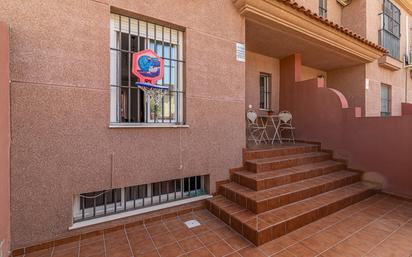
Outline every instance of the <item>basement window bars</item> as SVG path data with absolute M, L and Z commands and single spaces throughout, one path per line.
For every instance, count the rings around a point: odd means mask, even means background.
M 183 89 L 184 58 L 183 57 L 183 32 L 178 30 L 141 20 L 115 14 L 111 14 L 110 27 L 110 123 L 154 123 L 157 115 L 157 122 L 161 123 L 184 124 L 183 111 L 184 97 L 185 93 Z M 156 84 L 169 87 L 168 94 L 163 97 L 157 111 L 154 107 L 154 101 L 146 102 L 145 93 L 135 86 L 137 79 L 131 72 L 132 60 L 133 54 L 146 49 L 151 49 L 164 60 L 164 78 Z
M 322 17 L 327 18 L 327 0 L 319 0 L 319 15 Z
M 147 184 L 126 187 L 94 192 L 85 193 L 75 196 L 73 211 L 73 221 L 76 222 L 87 220 L 119 213 L 148 207 L 161 204 L 208 194 L 206 182 L 208 175 L 195 176 Z
M 400 30 L 400 19 L 401 13 L 399 8 L 395 6 L 392 2 L 388 0 L 384 0 L 383 9 L 383 13 L 380 14 L 381 18 L 381 29 L 379 32 L 379 44 L 388 50 L 391 57 L 398 59 L 400 59 L 400 39 L 401 35 Z

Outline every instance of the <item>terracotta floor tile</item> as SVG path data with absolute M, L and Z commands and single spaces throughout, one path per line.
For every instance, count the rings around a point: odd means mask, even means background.
M 117 248 L 106 249 L 106 256 L 109 257 L 122 257 L 133 256 L 132 251 L 131 252 L 130 247 L 126 247 L 122 246 Z
M 271 241 L 260 246 L 259 247 L 260 250 L 267 255 L 271 255 L 275 253 L 277 253 L 290 246 L 296 243 L 297 243 L 297 241 L 291 238 L 288 233 L 288 235 L 286 235 Z
M 207 245 L 218 241 L 222 239 L 215 233 L 216 232 L 210 231 L 203 234 L 199 235 L 198 234 L 198 238 L 203 244 Z
M 288 251 L 294 255 L 296 256 L 303 257 L 312 257 L 317 255 L 318 254 L 314 251 L 308 248 L 301 243 L 297 243 L 287 248 L 287 252 Z
M 359 257 L 365 254 L 366 253 L 362 251 L 356 247 L 352 246 L 348 240 L 337 245 L 323 253 L 322 254 L 323 257 L 342 257 L 340 256 L 349 257 Z
M 156 236 L 152 237 L 152 239 L 156 247 L 159 248 L 166 245 L 173 243 L 177 241 L 175 237 L 170 233 L 166 232 L 167 233 L 160 234 Z
M 240 235 L 238 235 L 236 236 L 230 237 L 225 239 L 225 240 L 234 250 L 238 250 L 242 248 L 244 248 L 252 244 L 250 242 Z
M 224 256 L 227 257 L 241 257 L 241 255 L 237 252 L 233 252 L 235 253 L 232 253 L 228 255 Z
M 190 237 L 192 238 L 183 239 L 185 240 L 178 241 L 178 243 L 182 249 L 186 252 L 189 252 L 202 247 L 204 245 L 196 238 L 198 237 Z
M 130 245 L 134 254 L 134 255 L 145 254 L 152 251 L 156 249 L 156 248 L 152 240 L 151 239 L 147 239 L 137 242 L 130 242 Z
M 205 225 L 202 225 L 189 229 L 192 233 L 199 235 L 206 232 L 210 231 L 210 229 Z
M 26 257 L 50 257 L 52 253 L 52 249 L 50 248 L 51 249 L 46 249 L 33 252 L 23 255 Z
M 158 249 L 159 253 L 161 257 L 174 257 L 182 255 L 184 252 L 177 243 L 175 243 L 159 248 Z
M 224 239 L 227 238 L 238 235 L 238 233 L 226 226 L 215 230 L 213 231 L 220 236 L 220 237 Z
M 79 255 L 79 248 L 77 247 L 65 249 L 61 249 L 56 251 L 53 251 L 53 257 L 78 257 Z
M 322 252 L 327 249 L 333 246 L 333 245 L 339 241 L 339 238 L 329 233 L 320 232 L 320 233 L 313 236 L 301 242 L 305 245 L 305 246 L 318 253 Z
M 173 231 L 181 229 L 187 228 L 185 224 L 182 221 L 178 220 L 175 220 L 171 221 L 165 222 L 165 226 L 167 227 L 169 231 Z
M 197 249 L 188 253 L 187 254 L 188 257 L 215 257 L 208 251 L 210 250 L 206 250 L 208 249 L 204 247 Z
M 160 256 L 157 251 L 157 250 L 153 251 L 147 253 L 141 254 L 137 254 L 137 255 L 135 254 L 132 256 L 137 257 L 158 257 Z
M 87 244 L 83 245 L 81 245 L 80 250 L 80 257 L 86 257 L 90 256 L 94 254 L 104 254 L 105 250 L 105 247 L 103 241 L 94 241 L 96 242 L 91 242 Z
M 273 257 L 298 257 L 294 255 L 293 254 L 286 250 L 284 250 L 274 255 L 271 256 Z
M 217 257 L 220 257 L 231 253 L 235 251 L 224 241 L 222 240 L 219 241 L 214 243 L 207 246 L 207 247 L 212 254 Z
M 167 232 L 167 230 L 166 226 L 162 223 L 163 224 L 158 224 L 150 226 L 147 227 L 147 230 L 152 237 L 153 237 L 160 234 L 164 233 L 166 230 Z
M 239 254 L 244 257 L 265 257 L 266 255 L 262 252 L 260 251 L 258 247 L 254 246 L 250 246 L 245 248 L 244 248 L 238 251 Z
M 170 234 L 177 240 L 181 240 L 195 236 L 195 234 L 193 232 L 186 228 L 182 228 L 184 229 L 175 230 L 177 231 L 172 231 Z

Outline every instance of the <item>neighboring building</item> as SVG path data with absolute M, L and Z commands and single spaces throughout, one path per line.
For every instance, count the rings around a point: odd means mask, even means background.
M 315 15 L 287 1 L 271 0 L 145 1 L 97 0 L 56 1 L 51 0 L 33 1 L 2 0 L 0 4 L 0 21 L 6 22 L 10 29 L 10 76 L 11 148 L 10 152 L 11 204 L 11 245 L 13 249 L 49 240 L 55 237 L 73 235 L 84 226 L 117 218 L 114 212 L 142 210 L 160 203 L 203 199 L 216 192 L 216 182 L 229 179 L 228 169 L 242 166 L 242 150 L 246 145 L 245 110 L 249 108 L 278 111 L 292 108 L 293 95 L 287 77 L 289 73 L 282 64 L 287 56 L 299 54 L 302 64 L 297 81 L 318 78 L 325 81 L 327 87 L 339 90 L 346 98 L 350 107 L 361 107 L 362 116 L 401 116 L 403 103 L 412 103 L 412 77 L 408 65 L 412 65 L 411 49 L 412 5 L 408 0 L 297 0 L 298 4 L 310 9 Z M 169 91 L 157 109 L 134 84 L 138 79 L 131 73 L 132 53 L 150 48 L 164 59 L 164 78 L 157 83 L 168 86 Z M 317 141 L 318 137 L 303 135 L 301 139 Z M 341 148 L 346 158 L 353 154 Z M 398 193 L 409 195 L 402 187 Z M 368 167 L 355 161 L 356 166 Z M 395 184 L 387 190 L 395 191 Z

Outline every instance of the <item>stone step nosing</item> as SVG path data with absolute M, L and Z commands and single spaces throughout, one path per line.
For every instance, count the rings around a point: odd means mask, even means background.
M 255 163 L 257 162 L 246 161 L 245 167 L 248 171 L 256 173 L 287 168 L 299 166 L 310 163 L 315 163 L 332 159 L 332 155 L 328 153 L 322 153 L 317 155 L 304 155 L 296 156 L 286 159 L 270 160 L 263 162 Z
M 238 173 L 239 172 L 234 172 L 231 177 L 231 181 L 254 190 L 259 191 L 268 189 L 274 187 L 296 182 L 316 177 L 321 176 L 342 170 L 346 169 L 346 164 L 339 162 L 334 163 L 326 165 L 305 170 L 297 170 L 296 172 L 285 174 L 279 174 L 272 177 L 262 178 L 251 178 Z
M 271 197 L 269 197 L 263 200 L 253 200 L 246 196 L 227 187 L 223 187 L 222 194 L 226 198 L 255 213 L 261 213 L 296 202 L 318 195 L 344 187 L 357 182 L 361 180 L 360 174 L 348 174 L 342 177 L 336 178 L 326 182 L 321 182 L 315 185 L 303 188 L 301 188 Z M 259 193 L 265 194 L 267 190 L 263 191 L 259 191 Z

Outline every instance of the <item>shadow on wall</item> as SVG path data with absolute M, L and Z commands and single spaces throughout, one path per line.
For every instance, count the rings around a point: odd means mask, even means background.
M 409 155 L 412 151 L 412 114 L 412 105 L 403 105 L 403 116 L 391 117 L 361 117 L 361 109 L 356 107 L 349 107 L 346 98 L 341 92 L 326 87 L 322 77 L 304 81 L 300 80 L 301 56 L 297 54 L 284 59 L 280 61 L 281 93 L 281 99 L 280 103 L 281 109 L 291 110 L 294 115 L 294 123 L 297 128 L 296 137 L 302 140 L 321 142 L 323 148 L 334 150 L 335 157 L 346 159 L 350 168 L 365 171 L 364 178 L 371 181 L 381 183 L 384 191 L 406 197 L 412 198 L 412 159 Z

